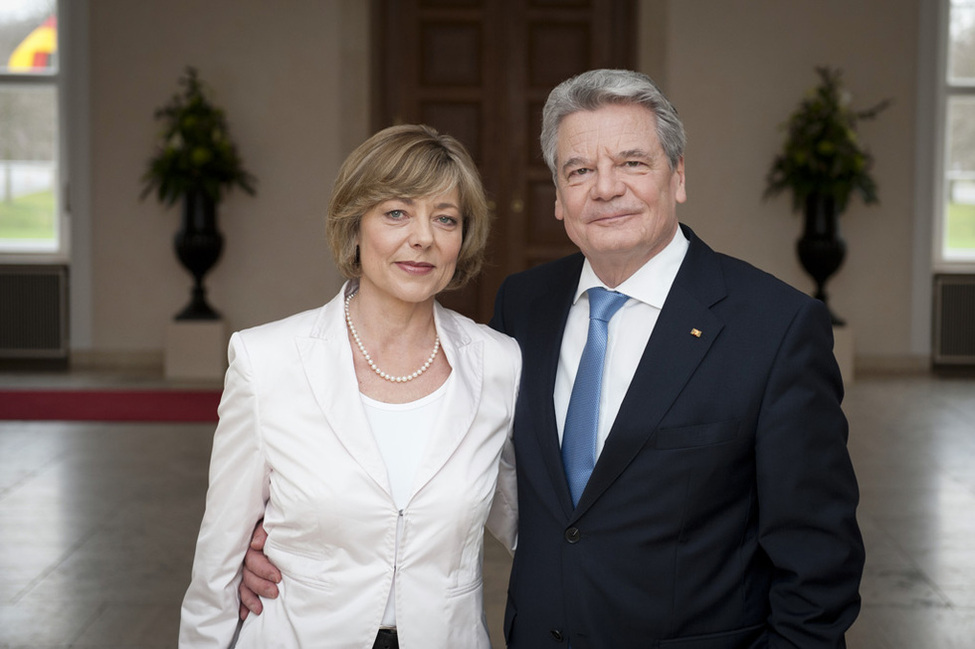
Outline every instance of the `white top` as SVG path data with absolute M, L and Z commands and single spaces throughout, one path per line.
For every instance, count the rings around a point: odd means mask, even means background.
M 389 403 L 378 401 L 360 393 L 370 427 L 386 466 L 392 495 L 396 508 L 402 511 L 406 506 L 412 494 L 416 474 L 432 429 L 441 410 L 442 401 L 447 389 L 447 381 L 432 393 L 418 400 L 406 403 Z M 383 626 L 396 627 L 395 603 L 396 573 L 394 568 L 393 580 L 382 621 Z M 403 530 L 403 521 L 400 515 L 396 532 L 396 552 L 397 558 Z
M 415 476 L 432 429 L 441 408 L 441 402 L 447 390 L 448 379 L 438 389 L 421 399 L 407 403 L 387 403 L 378 401 L 360 393 L 370 427 L 386 466 L 393 498 L 397 508 L 402 509 L 407 505 L 413 489 Z
M 588 289 L 599 286 L 622 293 L 631 297 L 610 321 L 608 342 L 601 390 L 596 453 L 599 457 L 653 330 L 661 310 L 689 246 L 689 241 L 678 226 L 677 233 L 669 244 L 624 282 L 612 289 L 606 286 L 596 275 L 587 259 L 584 263 L 573 304 L 564 331 L 554 393 L 554 402 L 559 438 L 561 444 L 571 391 L 588 334 L 589 316 Z

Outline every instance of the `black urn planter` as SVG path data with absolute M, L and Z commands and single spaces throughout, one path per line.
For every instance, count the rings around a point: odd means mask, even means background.
M 846 252 L 846 244 L 839 232 L 838 214 L 833 196 L 813 194 L 806 198 L 804 233 L 797 243 L 797 250 L 800 263 L 816 284 L 815 297 L 820 300 L 829 308 L 825 286 L 826 282 L 842 265 Z M 833 325 L 842 325 L 846 323 L 829 310 Z
M 212 199 L 203 192 L 189 192 L 184 196 L 181 228 L 174 237 L 174 245 L 179 261 L 194 278 L 190 303 L 176 315 L 176 320 L 215 320 L 221 317 L 206 301 L 203 279 L 207 272 L 215 265 L 221 254 L 223 246 L 223 235 L 217 230 L 216 215 L 216 205 Z

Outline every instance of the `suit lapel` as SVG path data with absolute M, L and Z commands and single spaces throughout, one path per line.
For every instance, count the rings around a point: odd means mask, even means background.
M 726 295 L 723 278 L 714 252 L 698 239 L 689 228 L 684 228 L 691 244 L 668 296 L 609 435 L 585 490 L 574 513 L 574 517 L 580 516 L 612 483 L 644 446 L 705 356 L 724 325 L 711 311 L 711 307 Z
M 391 494 L 386 467 L 371 431 L 360 396 L 344 318 L 344 291 L 322 308 L 318 319 L 309 336 L 296 339 L 304 370 L 315 398 L 331 431 L 339 440 L 351 456 L 387 494 Z
M 520 411 L 527 416 L 528 425 L 516 430 L 516 434 L 529 431 L 534 435 L 543 463 L 556 492 L 561 507 L 567 517 L 573 511 L 573 507 L 562 460 L 553 397 L 564 330 L 583 264 L 584 257 L 580 254 L 570 258 L 571 268 L 556 275 L 557 279 L 541 295 L 535 296 L 525 333 L 521 336 L 525 370 L 519 394 Z

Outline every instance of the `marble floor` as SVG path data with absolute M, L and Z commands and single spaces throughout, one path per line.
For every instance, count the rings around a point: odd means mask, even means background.
M 98 423 L 0 422 L 0 648 L 150 648 L 175 646 L 179 604 L 188 581 L 194 543 L 202 511 L 212 425 Z M 861 484 L 862 500 L 859 516 L 869 553 L 862 588 L 864 610 L 847 638 L 850 649 L 969 649 L 975 640 L 975 379 L 914 376 L 861 377 L 849 388 L 845 406 L 852 426 L 850 446 Z M 496 647 L 509 560 L 492 540 L 486 551 L 486 600 Z M 65 375 L 31 380 L 75 385 L 152 384 L 152 378 Z M 23 375 L 0 374 L 0 386 L 23 384 Z

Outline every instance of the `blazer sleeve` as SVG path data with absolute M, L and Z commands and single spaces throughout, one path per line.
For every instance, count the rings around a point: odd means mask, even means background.
M 848 425 L 841 408 L 842 384 L 832 351 L 832 332 L 828 315 L 820 302 L 809 300 L 801 307 L 784 337 L 771 370 L 760 415 L 756 441 L 757 482 L 759 503 L 759 541 L 774 566 L 770 592 L 769 647 L 843 648 L 843 634 L 858 615 L 860 600 L 858 590 L 865 552 L 855 516 L 859 491 L 847 447 Z
M 513 554 L 516 548 L 518 515 L 516 469 L 513 436 L 513 426 L 514 410 L 519 391 L 521 374 L 521 357 L 519 345 L 512 338 L 504 341 L 512 348 L 510 352 L 513 389 L 508 402 L 510 407 L 506 424 L 506 437 L 500 459 L 498 476 L 494 499 L 486 524 L 489 531 L 497 539 Z
M 237 590 L 240 579 L 242 563 L 254 526 L 263 515 L 268 497 L 269 472 L 261 439 L 255 382 L 249 356 L 239 332 L 231 337 L 228 354 L 229 363 L 224 390 L 218 410 L 219 421 L 214 435 L 205 512 L 198 539 L 190 584 L 182 604 L 179 647 L 229 647 L 237 627 L 239 602 Z

